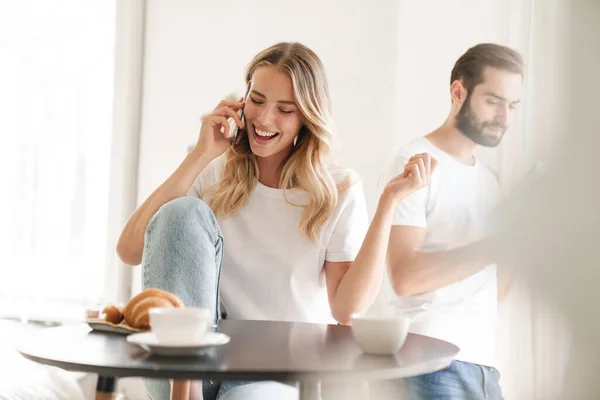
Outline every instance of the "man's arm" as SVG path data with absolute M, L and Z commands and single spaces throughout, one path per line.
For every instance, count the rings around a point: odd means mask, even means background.
M 476 273 L 494 262 L 491 249 L 490 243 L 485 239 L 463 247 L 447 251 L 435 252 L 422 252 L 422 246 L 426 230 L 420 227 L 396 225 L 392 227 L 388 249 L 388 265 L 390 278 L 395 292 L 400 296 L 407 296 L 430 292 L 464 279 Z

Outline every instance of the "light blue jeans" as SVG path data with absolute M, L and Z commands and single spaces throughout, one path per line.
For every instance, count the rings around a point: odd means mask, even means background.
M 459 361 L 453 361 L 449 368 L 428 374 L 405 379 L 402 381 L 403 389 L 403 395 L 400 399 L 431 400 L 503 400 L 502 392 L 499 384 L 500 374 L 495 368 Z
M 208 308 L 214 310 L 215 323 L 220 317 L 219 300 L 218 292 L 223 252 L 223 237 L 213 212 L 202 200 L 191 197 L 182 197 L 164 204 L 151 219 L 146 231 L 142 262 L 143 288 L 158 288 L 166 290 L 179 296 L 186 306 Z M 250 382 L 233 381 L 216 382 L 207 380 L 203 382 L 203 394 L 205 400 L 216 400 L 231 388 Z M 143 379 L 149 396 L 154 400 L 168 400 L 170 396 L 170 385 L 167 379 Z

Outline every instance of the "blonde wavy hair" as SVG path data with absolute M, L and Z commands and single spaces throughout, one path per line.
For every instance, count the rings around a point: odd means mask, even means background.
M 288 73 L 292 82 L 295 100 L 301 115 L 302 125 L 291 153 L 284 163 L 279 185 L 284 192 L 284 197 L 289 204 L 305 208 L 298 227 L 312 242 L 318 242 L 320 229 L 327 220 L 338 201 L 338 193 L 351 185 L 345 180 L 338 188 L 325 160 L 330 152 L 332 141 L 332 131 L 330 98 L 324 68 L 318 56 L 303 44 L 283 42 L 274 45 L 258 53 L 246 68 L 245 81 L 249 86 L 255 70 L 263 66 L 275 66 Z M 210 206 L 216 216 L 228 216 L 237 213 L 245 204 L 258 182 L 259 172 L 257 157 L 251 150 L 248 136 L 244 134 L 237 144 L 226 151 L 226 161 L 221 180 L 210 188 L 215 193 L 210 201 Z M 293 204 L 288 200 L 287 191 L 291 189 L 299 189 L 309 194 L 308 204 Z

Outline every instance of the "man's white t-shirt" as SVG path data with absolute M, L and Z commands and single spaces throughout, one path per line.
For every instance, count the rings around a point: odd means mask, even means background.
M 422 252 L 433 252 L 450 250 L 482 239 L 488 232 L 489 214 L 499 200 L 499 189 L 496 176 L 490 169 L 479 161 L 470 166 L 461 163 L 445 152 L 435 146 L 426 138 L 422 137 L 410 143 L 398 153 L 389 172 L 390 176 L 401 173 L 408 159 L 414 154 L 428 152 L 440 163 L 432 176 L 429 185 L 399 202 L 394 214 L 393 225 L 415 226 L 426 229 Z M 410 331 L 448 341 L 461 348 L 457 360 L 490 366 L 495 365 L 495 337 L 497 313 L 497 288 L 496 265 L 494 264 L 463 280 L 429 293 L 395 298 L 394 304 L 397 309 L 419 308 L 427 311 L 412 322 Z
M 320 231 L 321 244 L 314 243 L 301 232 L 299 224 L 304 209 L 290 204 L 284 198 L 283 190 L 271 188 L 259 183 L 250 195 L 247 202 L 237 214 L 227 217 L 217 216 L 224 240 L 224 249 L 220 285 L 220 298 L 229 319 L 275 320 L 324 323 L 336 323 L 331 314 L 325 282 L 324 261 L 339 262 L 354 261 L 368 229 L 368 215 L 362 185 L 358 181 L 340 193 L 338 203 Z M 207 166 L 194 182 L 187 195 L 200 198 L 208 204 L 212 192 L 205 190 L 221 179 L 225 159 L 223 155 Z M 307 193 L 298 190 L 287 190 L 287 199 L 294 204 L 308 204 Z M 354 175 L 349 171 L 333 166 L 331 172 L 338 184 Z

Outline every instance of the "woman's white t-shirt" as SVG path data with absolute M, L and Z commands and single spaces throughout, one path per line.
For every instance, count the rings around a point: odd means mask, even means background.
M 362 186 L 358 180 L 354 184 L 340 193 L 338 203 L 320 231 L 320 245 L 311 241 L 300 231 L 299 224 L 304 208 L 291 205 L 284 199 L 283 190 L 271 188 L 258 183 L 241 210 L 233 216 L 217 217 L 225 241 L 220 284 L 220 298 L 229 319 L 273 320 L 330 323 L 335 322 L 331 315 L 325 281 L 324 261 L 347 262 L 355 259 L 368 229 L 368 215 Z M 209 203 L 212 191 L 205 190 L 220 180 L 225 160 L 224 155 L 213 161 L 198 177 L 186 195 L 197 197 Z M 287 190 L 287 199 L 294 204 L 307 204 L 308 195 L 303 191 Z M 339 184 L 352 175 L 350 171 L 337 167 L 331 173 Z

